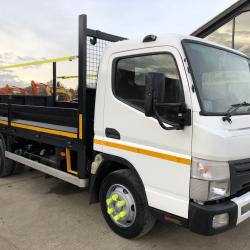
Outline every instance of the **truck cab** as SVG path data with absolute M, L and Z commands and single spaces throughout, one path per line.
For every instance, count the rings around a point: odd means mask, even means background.
M 163 216 L 164 220 L 176 220 L 179 224 L 188 225 L 193 231 L 203 234 L 214 234 L 225 230 L 237 224 L 250 216 L 249 206 L 250 202 L 250 156 L 249 146 L 250 99 L 250 83 L 249 60 L 246 56 L 230 49 L 196 38 L 177 35 L 170 35 L 162 37 L 149 36 L 143 39 L 135 41 L 123 41 L 108 47 L 104 53 L 99 73 L 95 111 L 94 144 L 95 151 L 100 152 L 108 158 L 114 156 L 132 165 L 143 183 L 149 207 Z

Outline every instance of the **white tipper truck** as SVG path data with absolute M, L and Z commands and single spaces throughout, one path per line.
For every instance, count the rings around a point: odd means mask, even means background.
M 250 59 L 240 52 L 192 36 L 168 35 L 161 37 L 149 35 L 142 39 L 118 41 L 107 46 L 103 52 L 99 66 L 95 97 L 93 105 L 87 107 L 94 110 L 92 143 L 87 143 L 85 147 L 93 147 L 86 166 L 86 178 L 74 176 L 86 182 L 70 182 L 82 187 L 89 187 L 91 195 L 91 202 L 100 201 L 103 216 L 112 230 L 125 238 L 139 237 L 150 231 L 157 218 L 184 226 L 197 233 L 205 235 L 213 235 L 234 227 L 250 217 Z M 15 153 L 11 148 L 5 151 L 5 158 L 31 166 L 37 163 Z M 36 168 L 68 181 L 66 175 L 73 176 L 68 171 L 58 168 L 50 172 L 42 169 L 45 164 L 39 163 Z M 83 123 L 88 121 L 88 114 L 82 113 Z M 99 40 L 93 42 L 94 33 L 90 33 L 92 45 Z M 65 177 L 59 174 L 64 170 Z M 78 130 L 85 126 L 80 124 Z M 39 131 L 40 135 L 47 132 Z

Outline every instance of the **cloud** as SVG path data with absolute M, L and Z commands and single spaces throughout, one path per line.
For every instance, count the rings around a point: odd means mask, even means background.
M 0 64 L 3 65 L 8 65 L 22 63 L 35 61 L 40 59 L 38 58 L 37 58 L 29 56 L 21 56 L 17 55 L 13 52 L 5 52 L 7 53 L 0 54 Z
M 0 73 L 0 87 L 7 86 L 5 85 L 14 86 L 21 87 L 25 87 L 27 84 L 19 79 L 17 75 L 16 75 L 10 70 L 2 70 Z
M 144 36 L 145 34 L 152 33 L 162 34 L 167 33 L 180 33 L 189 34 L 195 29 L 227 7 L 236 0 L 221 0 L 219 1 L 213 0 L 217 4 L 211 5 L 211 0 L 194 0 L 186 1 L 178 0 L 174 1 L 166 0 L 151 1 L 147 0 L 142 1 L 136 0 L 132 1 L 120 1 L 119 4 L 114 0 L 105 1 L 97 0 L 73 0 L 69 1 L 53 0 L 44 0 L 39 2 L 31 0 L 14 0 L 10 1 L 2 1 L 1 8 L 0 22 L 1 26 L 0 33 L 1 41 L 0 54 L 7 52 L 13 52 L 17 55 L 35 57 L 58 57 L 68 55 L 77 55 L 78 15 L 84 13 L 88 14 L 88 27 L 100 30 L 131 38 Z
M 33 66 L 29 66 L 18 68 L 0 69 L 0 87 L 7 86 L 5 85 L 20 87 L 27 87 L 27 86 L 31 80 L 32 80 L 33 76 L 29 77 L 32 72 L 35 68 L 36 72 L 41 68 L 42 68 L 42 65 L 37 65 Z M 41 58 L 36 58 L 29 56 L 22 56 L 16 55 L 12 52 L 5 52 L 7 53 L 0 54 L 0 65 L 12 65 L 22 63 L 31 62 L 39 60 L 41 60 Z M 44 71 L 43 75 L 48 75 L 48 73 Z M 29 80 L 26 79 L 29 78 Z

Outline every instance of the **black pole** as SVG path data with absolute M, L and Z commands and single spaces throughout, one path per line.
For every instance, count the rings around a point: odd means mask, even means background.
M 78 81 L 78 93 L 79 109 L 79 113 L 85 115 L 86 109 L 86 72 L 87 64 L 86 59 L 87 57 L 86 52 L 87 48 L 86 41 L 87 19 L 86 15 L 80 15 L 79 18 L 79 42 L 78 47 L 79 45 L 78 52 L 78 76 L 79 74 Z M 83 132 L 84 132 L 86 128 L 84 125 L 83 128 Z M 83 133 L 83 138 L 87 135 Z
M 87 174 L 87 162 L 88 162 L 87 158 L 86 147 L 88 138 L 87 135 L 87 113 L 86 82 L 87 60 L 87 16 L 83 14 L 79 16 L 79 29 L 78 33 L 79 37 L 78 44 L 78 101 L 79 109 L 78 138 L 79 142 L 78 153 L 78 178 L 86 178 Z M 82 127 L 80 124 L 80 116 L 82 116 Z M 83 131 L 80 131 L 81 126 Z
M 53 102 L 55 106 L 56 100 L 56 87 L 57 83 L 56 72 L 56 62 L 53 62 Z

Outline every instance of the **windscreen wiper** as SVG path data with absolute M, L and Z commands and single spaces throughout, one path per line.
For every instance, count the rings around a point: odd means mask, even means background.
M 231 117 L 233 113 L 239 109 L 241 107 L 245 107 L 250 106 L 250 103 L 245 102 L 241 102 L 243 103 L 233 104 L 231 105 L 229 109 L 225 112 L 225 116 L 222 117 L 222 119 L 224 122 L 227 121 L 230 123 L 232 123 Z

